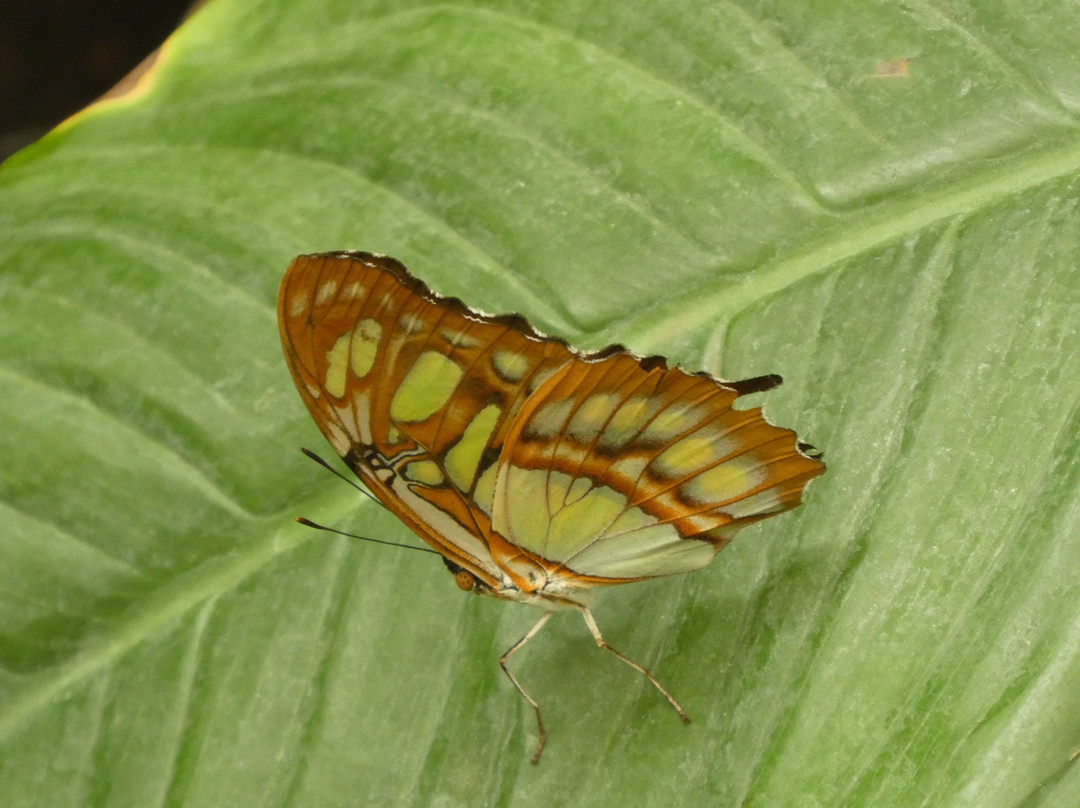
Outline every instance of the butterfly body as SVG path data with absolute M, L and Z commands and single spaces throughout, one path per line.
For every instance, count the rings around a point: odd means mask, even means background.
M 279 322 L 286 359 L 302 399 L 329 443 L 374 495 L 444 558 L 459 587 L 499 598 L 581 610 L 597 642 L 649 677 L 685 717 L 675 701 L 645 670 L 605 645 L 588 610 L 588 594 L 595 588 L 700 569 L 744 526 L 798 505 L 806 483 L 825 469 L 789 431 L 767 423 L 758 409 L 734 409 L 737 396 L 778 385 L 775 375 L 733 383 L 667 366 L 662 357 L 638 357 L 615 345 L 595 353 L 579 353 L 560 340 L 540 334 L 518 315 L 489 316 L 433 292 L 392 258 L 364 253 L 332 253 L 297 257 L 286 272 L 279 296 Z M 540 715 L 538 706 L 506 670 L 514 684 Z

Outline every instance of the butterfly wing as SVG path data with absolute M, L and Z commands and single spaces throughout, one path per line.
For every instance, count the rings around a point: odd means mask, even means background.
M 595 354 L 577 354 L 561 341 L 541 335 L 519 316 L 488 316 L 432 292 L 394 259 L 363 253 L 334 253 L 297 257 L 286 273 L 279 296 L 279 321 L 284 351 L 297 388 L 318 426 L 341 457 L 384 504 L 434 548 L 492 590 L 509 596 L 633 580 L 704 567 L 740 527 L 798 505 L 805 484 L 825 467 L 802 451 L 793 432 L 766 423 L 759 409 L 739 410 L 732 406 L 738 396 L 777 385 L 778 376 L 727 384 L 667 366 L 661 358 L 637 358 L 615 345 Z
M 527 401 L 507 438 L 498 471 L 492 527 L 510 541 L 552 564 L 551 574 L 568 589 L 600 583 L 614 583 L 688 571 L 705 566 L 741 527 L 796 506 L 808 481 L 824 471 L 824 463 L 803 452 L 794 432 L 768 424 L 758 409 L 733 409 L 737 395 L 779 384 L 778 376 L 727 385 L 706 376 L 666 367 L 660 358 L 641 359 L 621 351 L 596 361 L 577 362 L 547 381 Z
M 437 296 L 392 258 L 364 253 L 332 253 L 297 257 L 287 270 L 279 294 L 279 325 L 285 356 L 298 390 L 314 420 L 338 454 L 383 503 L 435 549 L 493 589 L 499 587 L 503 575 L 491 556 L 489 519 L 497 459 L 512 424 L 528 395 L 573 356 L 565 344 L 538 336 L 521 317 L 480 315 L 455 299 Z

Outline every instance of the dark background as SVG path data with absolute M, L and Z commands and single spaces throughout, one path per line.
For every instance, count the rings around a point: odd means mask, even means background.
M 192 0 L 0 0 L 0 161 L 39 137 L 107 91 L 162 43 L 182 19 Z

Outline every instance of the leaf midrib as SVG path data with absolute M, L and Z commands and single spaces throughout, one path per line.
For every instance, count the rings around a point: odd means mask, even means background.
M 690 332 L 709 326 L 719 331 L 754 304 L 855 257 L 957 217 L 977 213 L 1041 185 L 1075 176 L 1080 170 L 1080 144 L 1071 144 L 998 163 L 969 183 L 948 185 L 923 194 L 911 191 L 900 203 L 874 208 L 859 221 L 834 227 L 819 239 L 736 282 L 718 286 L 714 277 L 704 276 L 700 284 L 680 295 L 626 319 L 620 328 L 636 335 L 635 344 L 659 346 L 670 340 L 671 331 Z

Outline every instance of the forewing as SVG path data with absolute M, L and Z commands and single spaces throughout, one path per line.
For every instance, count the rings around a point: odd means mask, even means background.
M 509 430 L 527 395 L 572 357 L 565 344 L 539 336 L 519 316 L 492 317 L 475 313 L 455 299 L 437 296 L 392 258 L 362 253 L 335 253 L 298 257 L 287 270 L 279 295 L 279 323 L 285 356 L 301 396 L 320 429 L 337 452 L 384 504 L 445 556 L 494 587 L 496 571 L 488 544 L 495 465 Z

